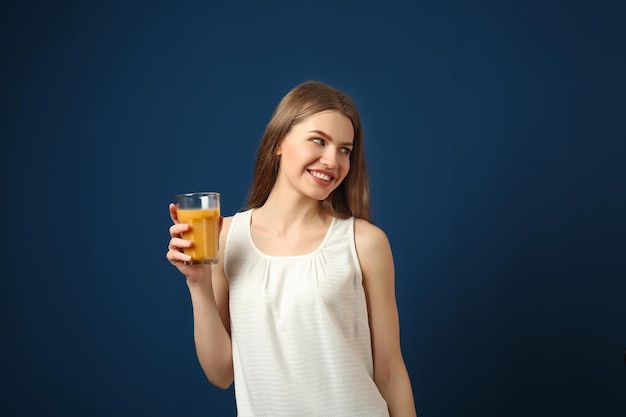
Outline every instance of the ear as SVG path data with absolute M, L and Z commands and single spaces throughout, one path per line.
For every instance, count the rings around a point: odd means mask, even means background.
M 282 144 L 283 143 L 279 144 L 276 148 L 275 153 L 274 151 L 275 156 L 281 156 L 282 152 Z

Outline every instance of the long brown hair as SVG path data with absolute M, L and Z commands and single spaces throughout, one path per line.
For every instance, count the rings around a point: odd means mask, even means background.
M 370 220 L 369 186 L 363 144 L 362 126 L 358 109 L 350 97 L 341 91 L 318 81 L 308 81 L 295 87 L 280 101 L 271 118 L 262 137 L 257 151 L 254 175 L 248 195 L 246 209 L 261 207 L 267 199 L 276 181 L 280 160 L 276 153 L 277 148 L 291 127 L 320 112 L 330 110 L 338 111 L 351 120 L 354 130 L 353 150 L 350 154 L 350 169 L 345 179 L 321 205 L 337 217 L 346 218 L 350 216 Z

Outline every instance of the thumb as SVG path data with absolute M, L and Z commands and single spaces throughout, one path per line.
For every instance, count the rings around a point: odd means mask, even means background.
M 172 220 L 175 224 L 178 224 L 179 222 L 177 216 L 177 207 L 175 204 L 171 203 L 169 205 L 169 210 L 170 216 Z

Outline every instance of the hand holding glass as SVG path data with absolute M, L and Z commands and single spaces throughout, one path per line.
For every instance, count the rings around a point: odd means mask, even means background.
M 184 262 L 189 265 L 204 264 L 218 264 L 219 256 L 218 246 L 219 234 L 220 206 L 220 194 L 213 192 L 196 192 L 176 195 L 175 199 L 178 220 L 182 223 L 190 225 L 190 230 L 182 234 L 183 239 L 192 241 L 193 245 L 189 248 L 184 248 L 184 253 L 191 256 L 191 261 Z

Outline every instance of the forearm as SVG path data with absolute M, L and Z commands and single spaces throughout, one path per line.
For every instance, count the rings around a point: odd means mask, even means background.
M 233 382 L 232 344 L 230 336 L 222 321 L 216 305 L 211 285 L 203 285 L 195 283 L 189 285 L 193 309 L 194 333 L 194 338 L 197 357 L 204 372 L 211 383 L 223 389 L 227 388 Z
M 390 417 L 414 417 L 417 415 L 410 381 L 408 373 L 404 365 L 403 365 L 392 371 L 386 372 L 382 376 L 375 378 L 379 391 L 386 401 L 389 409 Z

